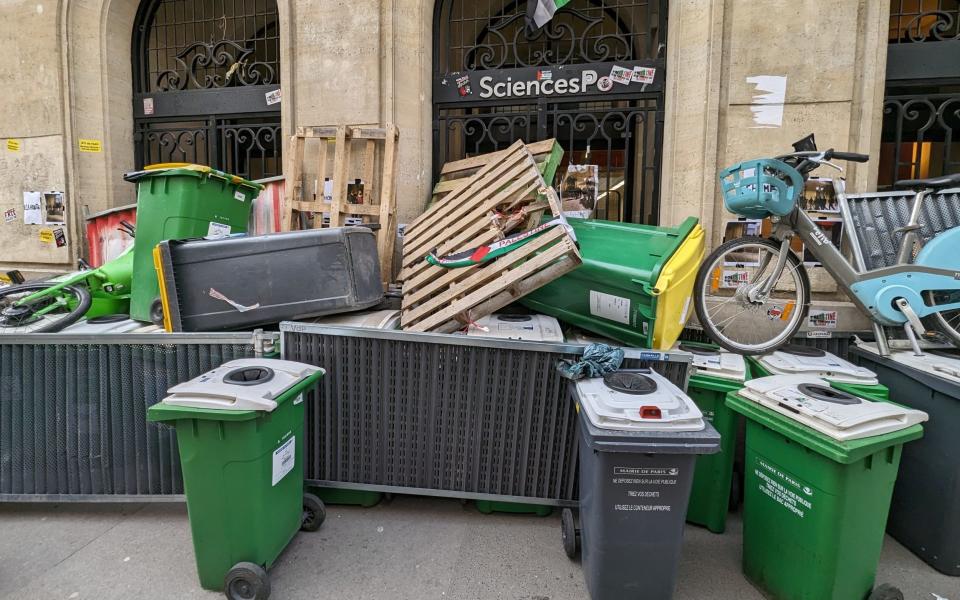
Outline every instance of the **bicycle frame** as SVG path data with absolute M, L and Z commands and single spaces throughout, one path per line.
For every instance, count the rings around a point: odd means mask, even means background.
M 919 191 L 916 196 L 910 223 L 905 233 L 898 255 L 898 265 L 872 270 L 862 270 L 862 256 L 857 256 L 858 248 L 853 249 L 861 268 L 855 268 L 832 243 L 811 218 L 798 206 L 789 214 L 783 217 L 773 217 L 773 237 L 788 243 L 791 236 L 795 234 L 803 241 L 807 250 L 814 255 L 825 269 L 860 308 L 873 317 L 880 324 L 893 326 L 906 323 L 909 317 L 893 304 L 899 298 L 904 298 L 919 318 L 936 312 L 960 309 L 960 302 L 930 306 L 923 299 L 922 292 L 929 290 L 960 290 L 960 273 L 955 269 L 942 268 L 908 263 L 916 238 L 916 229 L 923 200 L 929 191 Z M 834 189 L 841 207 L 846 208 L 845 184 L 842 178 L 833 178 Z M 778 266 L 770 280 L 775 281 L 779 276 L 782 266 Z M 841 212 L 844 222 L 848 222 L 849 211 Z

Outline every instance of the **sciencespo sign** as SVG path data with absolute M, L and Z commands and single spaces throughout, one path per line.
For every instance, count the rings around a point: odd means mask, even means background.
M 644 92 L 657 92 L 663 89 L 663 76 L 662 61 L 625 61 L 614 63 L 600 63 L 554 67 L 536 67 L 487 71 L 469 71 L 448 73 L 436 78 L 434 88 L 435 101 L 442 103 L 451 102 L 474 102 L 486 100 L 516 99 L 520 100 L 555 97 L 609 95 L 633 95 Z

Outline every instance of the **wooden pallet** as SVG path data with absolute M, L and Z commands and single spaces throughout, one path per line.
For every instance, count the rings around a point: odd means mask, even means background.
M 452 333 L 481 318 L 490 314 L 579 266 L 581 258 L 574 242 L 562 227 L 554 227 L 531 242 L 487 265 L 454 269 L 441 269 L 445 272 L 424 288 L 405 292 L 401 323 L 404 330 Z
M 329 227 L 344 227 L 347 217 L 358 217 L 365 223 L 379 223 L 381 228 L 377 232 L 381 277 L 385 285 L 392 279 L 394 249 L 396 237 L 396 189 L 398 128 L 391 123 L 384 127 L 345 126 L 298 127 L 292 137 L 285 168 L 286 186 L 281 226 L 283 231 L 294 230 L 299 220 L 294 217 L 300 212 L 315 213 L 314 228 L 323 227 L 322 213 L 329 213 Z M 304 188 L 304 159 L 308 140 L 318 140 L 316 169 L 309 174 L 316 176 L 318 200 L 308 200 Z M 364 182 L 364 204 L 348 203 L 348 185 L 356 178 Z M 333 193 L 329 202 L 323 200 L 323 183 L 326 177 L 332 181 Z
M 438 181 L 433 190 L 430 204 L 430 208 L 438 202 L 467 183 L 468 178 L 490 162 L 498 160 L 505 153 L 510 150 L 509 149 L 480 155 L 446 163 L 442 167 Z M 555 138 L 526 145 L 539 167 L 542 176 L 547 185 L 552 183 L 559 165 L 563 157 L 564 151 Z
M 548 207 L 553 215 L 559 214 L 559 202 L 554 207 L 543 201 L 539 191 L 546 187 L 533 157 L 522 142 L 516 142 L 496 159 L 486 163 L 461 186 L 449 194 L 408 225 L 404 233 L 402 267 L 399 277 L 401 281 L 416 285 L 430 269 L 424 258 L 429 251 L 444 254 L 493 242 L 513 232 L 531 228 Z

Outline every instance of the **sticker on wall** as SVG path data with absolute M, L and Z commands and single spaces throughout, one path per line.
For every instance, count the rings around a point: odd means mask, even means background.
M 46 244 L 53 243 L 55 240 L 53 230 L 49 229 L 39 229 L 39 238 L 40 242 Z
M 455 80 L 458 90 L 459 96 L 464 97 L 472 95 L 472 89 L 469 75 L 465 75 L 457 78 Z
M 611 70 L 609 77 L 612 81 L 620 84 L 627 85 L 631 83 L 633 72 L 633 70 L 616 65 L 614 65 Z
M 818 329 L 836 329 L 838 321 L 838 312 L 834 310 L 828 310 L 810 309 L 808 315 L 808 327 Z
M 606 92 L 610 91 L 613 87 L 613 80 L 609 77 L 601 77 L 597 82 L 597 87 L 599 91 Z
M 66 246 L 66 237 L 65 232 L 63 228 L 58 228 L 53 230 L 53 235 L 57 248 Z
M 265 94 L 266 105 L 270 106 L 281 103 L 282 97 L 281 90 L 277 89 L 266 93 Z
M 15 208 L 9 208 L 4 213 L 4 223 L 11 223 L 17 219 L 17 214 Z
M 19 152 L 21 149 L 21 140 L 17 139 L 6 139 L 6 147 L 8 151 L 15 152 Z
M 52 191 L 43 193 L 44 202 L 45 224 L 65 224 L 65 199 L 64 192 Z
M 787 78 L 783 76 L 760 75 L 746 78 L 747 83 L 754 84 L 757 94 L 753 95 L 753 101 L 750 107 L 754 122 L 753 128 L 779 128 L 782 124 Z
M 744 270 L 728 270 L 724 269 L 722 271 L 719 283 L 719 288 L 728 289 L 736 289 L 740 286 L 749 282 L 749 272 Z
M 102 143 L 100 140 L 92 139 L 79 139 L 78 141 L 79 151 L 84 152 L 98 153 L 102 152 Z
M 655 77 L 656 69 L 652 67 L 634 66 L 631 81 L 644 84 L 653 84 Z
M 42 199 L 42 193 L 38 192 L 23 192 L 24 216 L 24 223 L 28 225 L 39 225 L 43 223 Z
M 155 110 L 154 107 L 154 100 L 151 96 L 143 99 L 143 111 L 144 115 L 148 116 L 153 115 Z

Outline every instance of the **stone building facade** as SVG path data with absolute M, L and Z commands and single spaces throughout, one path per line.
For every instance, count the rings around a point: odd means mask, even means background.
M 621 203 L 608 211 L 608 218 L 673 224 L 690 215 L 698 216 L 716 244 L 727 216 L 718 200 L 716 170 L 738 160 L 785 151 L 794 140 L 815 131 L 819 145 L 878 155 L 880 150 L 891 6 L 887 0 L 573 0 L 539 41 L 522 35 L 523 1 L 499 0 L 9 0 L 0 4 L 0 52 L 5 58 L 0 74 L 5 94 L 0 95 L 0 210 L 17 213 L 0 225 L 0 272 L 15 267 L 37 272 L 65 270 L 83 254 L 83 215 L 134 202 L 136 189 L 121 176 L 146 162 L 219 157 L 219 167 L 253 177 L 278 173 L 281 148 L 296 125 L 396 123 L 399 127 L 399 222 L 407 222 L 425 208 L 437 164 L 457 153 L 486 150 L 514 136 L 569 138 L 578 161 L 589 161 L 591 152 L 613 176 L 602 190 Z M 527 98 L 528 104 L 458 110 L 435 103 L 434 91 L 448 72 L 532 68 L 545 77 L 563 77 L 562 67 L 617 62 L 654 65 L 658 78 L 651 89 L 620 101 L 575 96 L 550 104 L 543 98 Z M 219 76 L 236 62 L 244 62 L 228 84 L 214 83 L 208 93 L 170 103 L 156 80 L 178 55 L 189 62 L 219 42 L 229 56 Z M 63 190 L 66 198 L 66 246 L 40 241 L 37 226 L 23 223 L 23 191 Z M 187 138 L 164 144 L 164 128 L 206 128 L 205 155 L 166 151 Z M 273 124 L 258 144 L 275 146 L 237 163 L 239 130 Z M 850 166 L 848 190 L 875 190 L 879 162 Z M 255 99 L 276 88 L 282 90 L 279 104 L 259 105 L 247 114 Z M 203 83 L 185 84 L 168 76 L 165 89 L 203 92 Z M 596 120 L 617 111 L 623 124 L 609 127 Z M 512 59 L 485 58 L 484 52 L 515 52 Z M 783 85 L 782 94 L 762 89 L 765 81 Z M 462 115 L 476 114 L 482 135 Z M 273 72 L 256 74 L 255 63 L 267 63 Z M 762 105 L 761 95 L 774 104 L 772 117 Z M 255 84 L 258 97 L 240 89 Z M 169 109 L 175 120 L 159 118 Z

